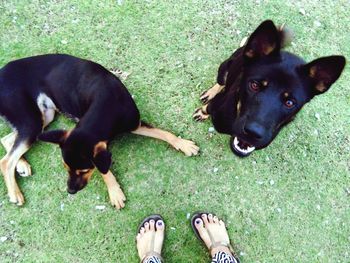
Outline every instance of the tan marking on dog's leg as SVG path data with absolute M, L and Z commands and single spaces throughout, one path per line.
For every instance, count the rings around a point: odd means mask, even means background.
M 110 170 L 106 174 L 102 174 L 103 179 L 107 187 L 110 200 L 112 205 L 119 209 L 123 208 L 125 205 L 126 198 L 122 190 L 115 177 Z
M 11 150 L 11 149 L 13 145 L 17 135 L 17 132 L 15 131 L 7 135 L 2 138 L 1 137 L 1 142 L 4 147 L 7 153 L 8 152 Z
M 220 84 L 215 84 L 214 86 L 203 93 L 201 94 L 200 98 L 201 102 L 206 104 L 207 103 L 211 100 L 219 93 L 223 90 L 225 86 L 219 85 Z
M 101 141 L 97 143 L 94 148 L 94 156 L 98 153 L 103 150 L 106 150 L 107 148 L 107 141 Z
M 22 157 L 18 162 L 16 165 L 16 170 L 19 175 L 23 177 L 26 177 L 32 175 L 31 168 L 30 164 Z M 14 142 L 17 136 L 17 132 L 15 131 L 7 135 L 1 139 L 1 143 L 2 143 L 7 153 L 12 149 Z
M 139 128 L 134 131 L 132 131 L 132 133 L 145 136 L 154 138 L 162 140 L 168 143 L 176 149 L 181 151 L 187 156 L 197 155 L 199 151 L 199 147 L 195 145 L 195 143 L 189 140 L 182 139 L 167 131 L 162 130 L 157 128 L 141 126 L 139 126 Z
M 207 114 L 207 110 L 208 104 L 206 104 L 201 107 L 196 109 L 192 117 L 193 117 L 195 121 L 203 121 L 209 118 L 209 116 L 211 115 Z
M 3 173 L 6 186 L 7 186 L 10 202 L 15 203 L 20 206 L 24 204 L 24 198 L 17 184 L 15 177 L 15 171 L 16 165 L 21 157 L 29 148 L 29 147 L 26 142 L 22 142 L 14 149 L 7 153 L 3 159 L 1 159 L 0 164 L 0 168 L 2 173 Z

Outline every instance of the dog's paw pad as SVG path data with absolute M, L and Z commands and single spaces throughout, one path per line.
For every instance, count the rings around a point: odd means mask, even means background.
M 120 209 L 125 207 L 125 204 L 126 198 L 123 192 L 120 187 L 115 187 L 109 191 L 109 195 L 111 203 L 115 208 L 119 210 Z
M 18 190 L 8 194 L 9 196 L 9 200 L 10 202 L 15 204 L 19 206 L 22 206 L 24 203 L 24 197 L 22 193 Z
M 209 115 L 204 113 L 203 112 L 201 108 L 197 108 L 199 109 L 196 109 L 193 115 L 194 116 L 192 116 L 195 121 L 203 121 L 209 118 Z
M 180 150 L 181 151 L 187 156 L 194 156 L 198 154 L 199 152 L 199 147 L 193 142 L 192 141 L 179 138 L 178 139 L 173 145 L 176 150 Z
M 32 172 L 31 171 L 31 167 L 27 161 L 23 159 L 20 159 L 17 164 L 16 166 L 16 170 L 19 175 L 23 177 L 31 176 Z

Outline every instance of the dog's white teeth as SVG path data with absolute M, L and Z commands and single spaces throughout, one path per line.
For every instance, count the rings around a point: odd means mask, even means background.
M 239 145 L 239 141 L 237 137 L 235 137 L 233 142 L 236 149 L 240 152 L 244 154 L 248 154 L 255 150 L 255 147 L 253 146 L 247 146 L 247 148 L 246 149 L 242 149 Z
M 237 149 L 238 145 L 239 142 L 237 137 L 234 137 L 234 145 Z

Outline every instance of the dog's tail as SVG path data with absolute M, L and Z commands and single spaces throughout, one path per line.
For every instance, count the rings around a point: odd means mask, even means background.
M 294 37 L 294 33 L 289 27 L 285 26 L 285 23 L 284 23 L 277 28 L 280 35 L 281 47 L 283 48 L 291 44 L 292 41 Z

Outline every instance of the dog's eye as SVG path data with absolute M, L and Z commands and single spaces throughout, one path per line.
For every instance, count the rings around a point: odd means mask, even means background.
M 292 99 L 286 99 L 284 103 L 285 106 L 290 109 L 290 108 L 294 107 L 295 103 L 296 102 Z
M 258 92 L 260 89 L 260 84 L 256 81 L 251 81 L 249 84 L 249 86 L 250 90 L 254 92 Z

